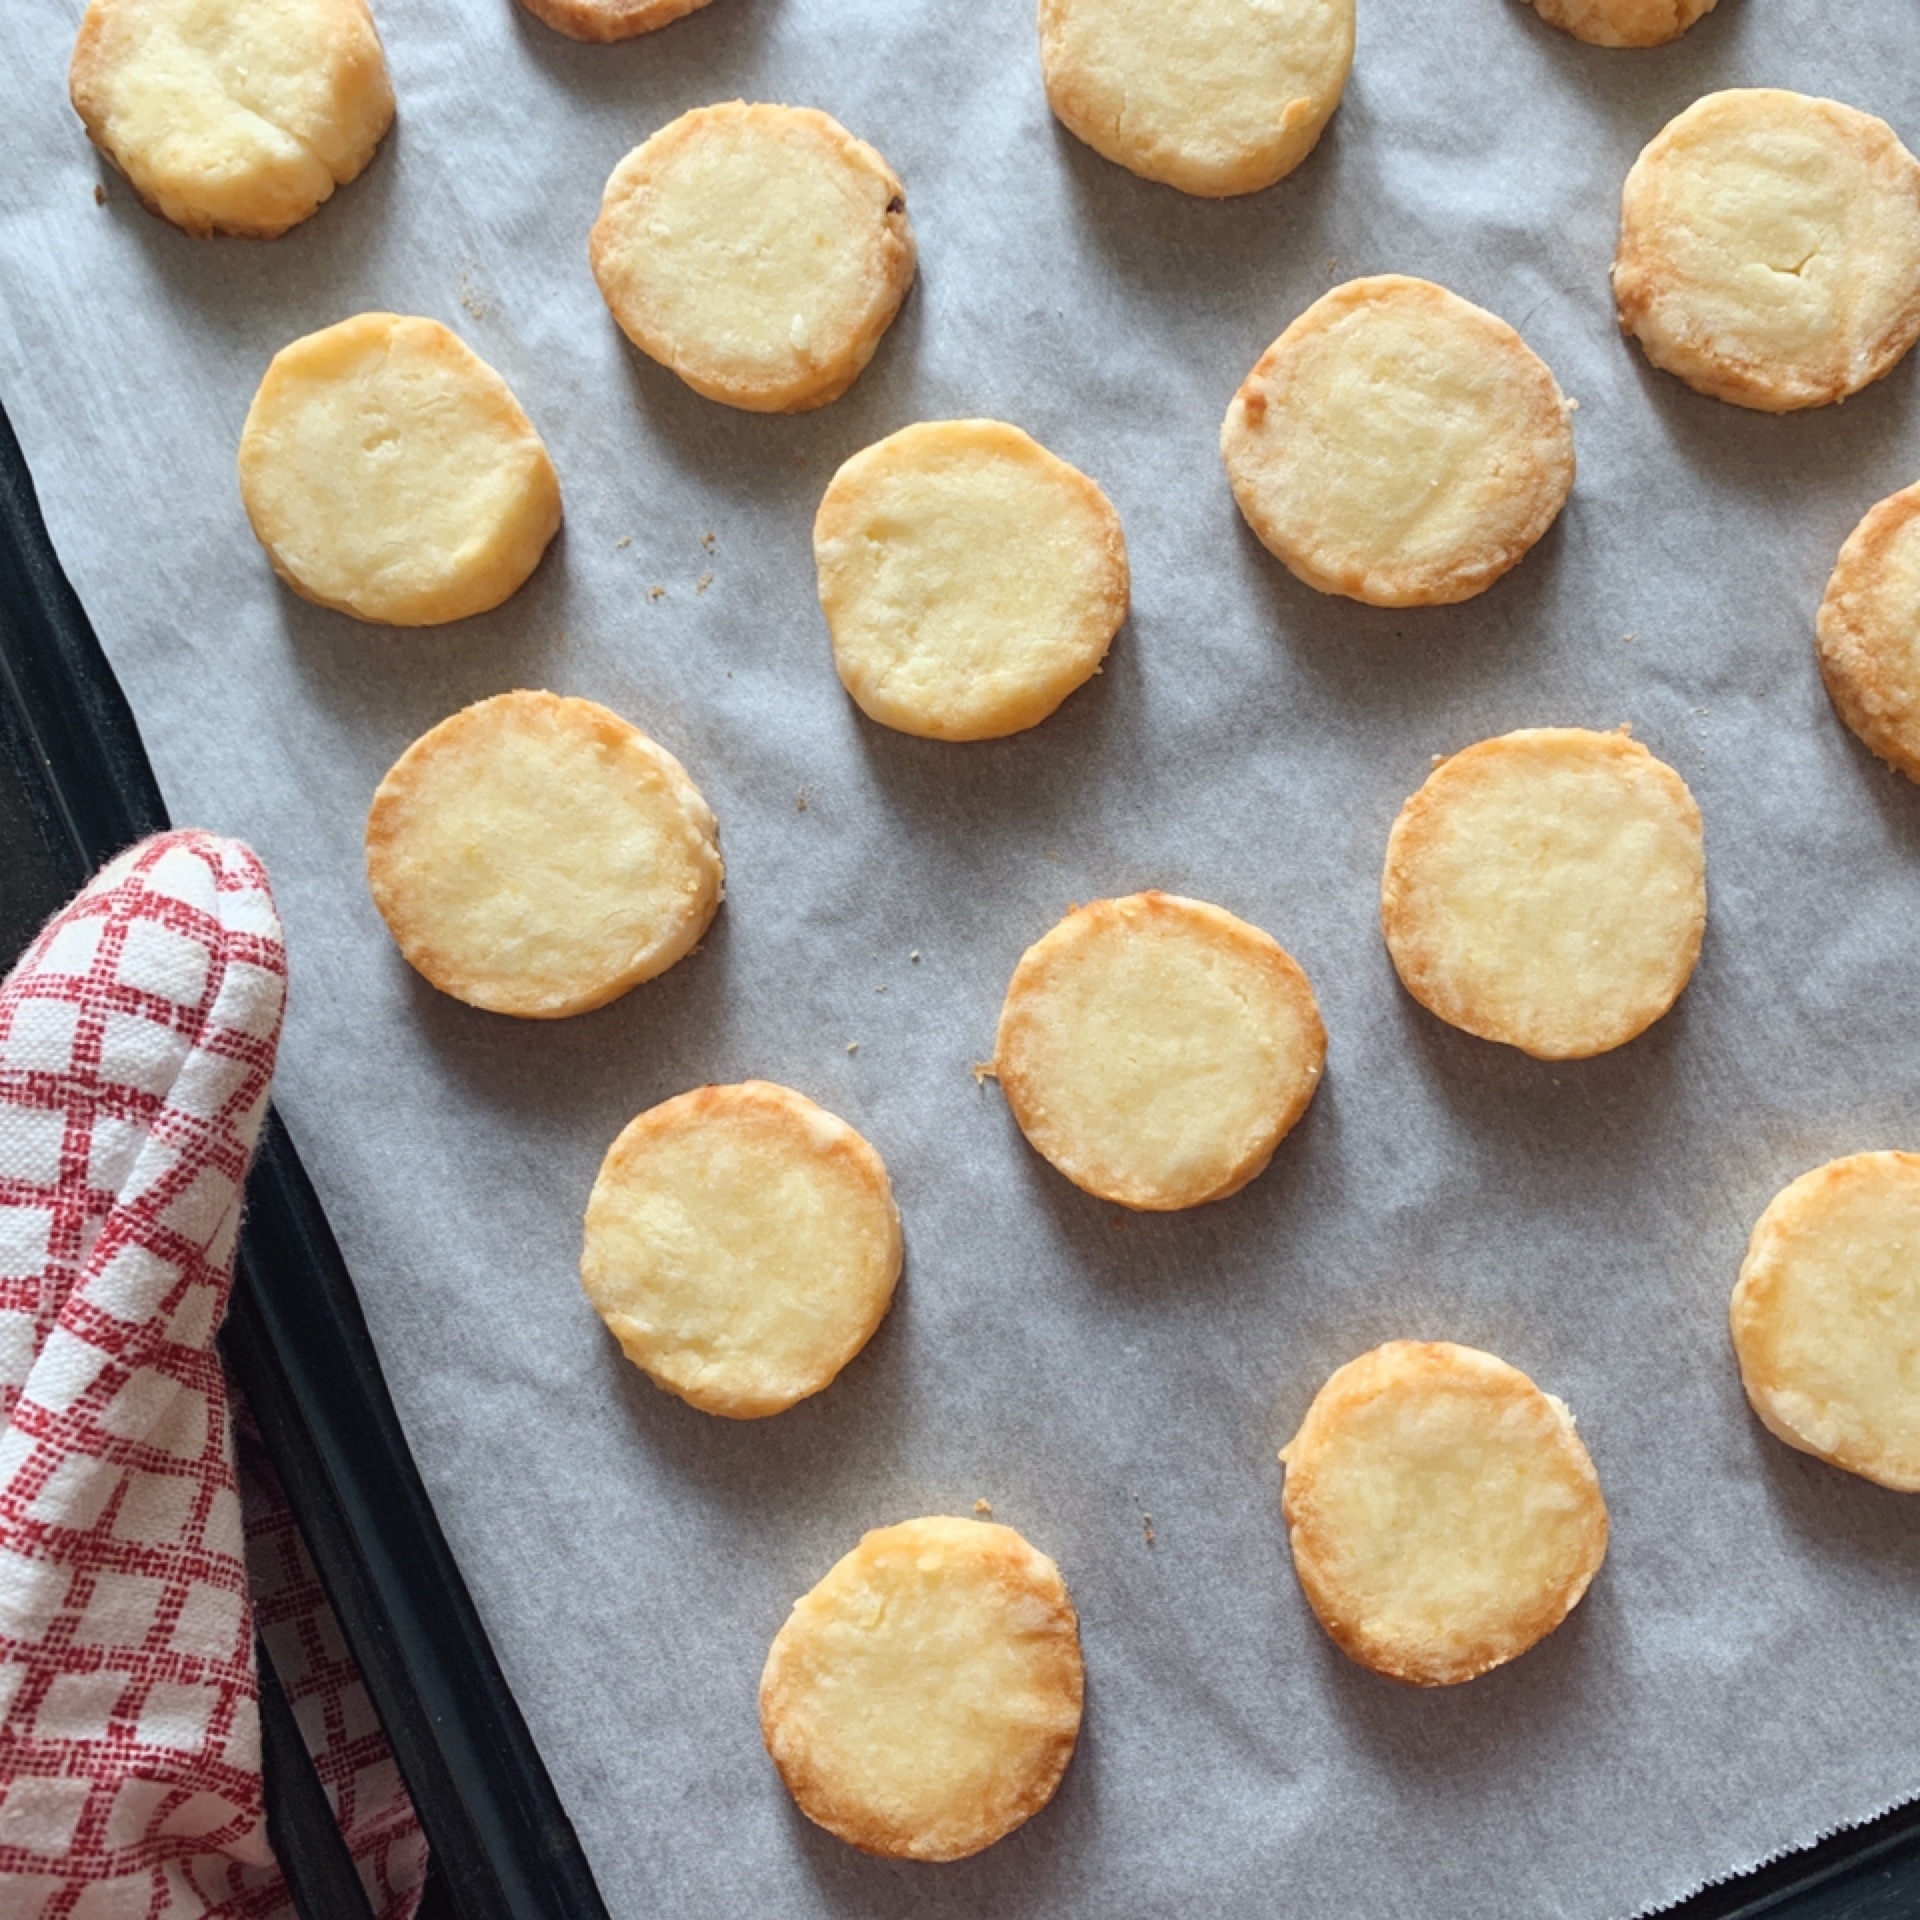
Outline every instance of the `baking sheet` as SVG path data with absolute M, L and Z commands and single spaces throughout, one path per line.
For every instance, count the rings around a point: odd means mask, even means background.
M 1787 1179 L 1837 1153 L 1916 1143 L 1919 797 L 1832 718 L 1811 659 L 1811 618 L 1840 541 L 1869 504 L 1920 474 L 1912 364 L 1841 408 L 1774 420 L 1692 396 L 1618 339 L 1606 290 L 1619 183 L 1641 143 L 1701 91 L 1760 82 L 1839 96 L 1920 137 L 1911 12 L 1730 0 L 1671 49 L 1584 49 L 1511 0 L 1363 0 L 1354 78 L 1318 153 L 1276 190 L 1211 205 L 1138 181 L 1081 148 L 1045 112 L 1028 0 L 729 0 L 617 49 L 573 45 L 500 0 L 382 0 L 400 119 L 367 175 L 279 243 L 193 243 L 147 215 L 87 145 L 63 95 L 76 3 L 17 0 L 0 15 L 0 381 L 61 555 L 130 695 L 175 817 L 247 836 L 273 871 L 295 967 L 278 1096 L 345 1248 L 423 1475 L 614 1914 L 1627 1916 L 1920 1791 L 1920 1508 L 1774 1443 L 1745 1412 L 1723 1322 L 1749 1226 Z M 721 818 L 730 898 L 700 954 L 597 1015 L 523 1026 L 442 999 L 398 961 L 363 890 L 358 841 L 372 787 L 409 740 L 461 704 L 521 684 L 602 699 L 679 753 Z M 1227 397 L 1267 341 L 1336 280 L 1389 269 L 1433 277 L 1513 321 L 1577 399 L 1578 484 L 1560 524 L 1509 579 L 1455 609 L 1370 611 L 1298 586 L 1241 526 L 1214 448 Z M 867 1527 L 980 1499 L 1060 1561 L 1081 1609 L 1090 1687 L 1082 1747 L 1052 1808 L 975 1861 L 934 1869 L 859 1857 L 796 1814 L 759 1747 L 758 1667 L 787 1608 Z M 1690 782 L 1707 819 L 1711 916 L 1700 971 L 1675 1012 L 1627 1049 L 1583 1064 L 1540 1064 L 1441 1027 L 1400 992 L 1376 931 L 1385 832 L 1433 754 L 1518 725 L 1626 722 Z M 1273 1456 L 1332 1367 L 1390 1336 L 1459 1339 L 1503 1354 L 1575 1409 L 1613 1509 L 1611 1556 L 1577 1614 L 1530 1656 L 1465 1688 L 1422 1694 L 1352 1668 L 1319 1633 L 1292 1581 Z M 602 1150 L 633 1113 L 695 1083 L 756 1076 L 794 1084 L 859 1126 L 887 1157 L 907 1226 L 908 1268 L 890 1320 L 832 1390 L 769 1423 L 717 1422 L 668 1399 L 627 1366 L 577 1291 L 578 1219 Z M 1268 1172 L 1232 1201 L 1170 1218 L 1124 1215 L 1060 1181 L 976 1080 L 1013 961 L 1071 902 L 1152 884 L 1216 901 L 1273 932 L 1311 974 L 1332 1036 L 1326 1083 Z M 916 418 L 1006 417 L 1103 482 L 1126 523 L 1135 607 L 1104 672 L 1041 728 L 1005 743 L 946 747 L 873 728 L 841 694 L 812 592 L 810 517 L 838 461 Z M 295 334 L 376 306 L 441 317 L 504 373 L 549 442 L 566 487 L 566 528 L 533 582 L 501 611 L 442 631 L 389 634 L 309 606 L 277 586 L 239 510 L 232 449 L 265 361 Z M 587 274 L 584 237 L 613 162 L 686 106 L 739 96 L 820 105 L 878 146 L 905 179 L 923 270 L 873 365 L 841 402 L 797 420 L 744 416 L 699 399 L 623 343 Z

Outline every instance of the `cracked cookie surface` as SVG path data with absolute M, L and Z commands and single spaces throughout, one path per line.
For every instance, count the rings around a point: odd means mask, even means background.
M 366 166 L 393 117 L 394 101 L 381 44 L 364 0 L 92 0 L 78 35 L 70 72 L 70 95 L 91 139 L 117 165 L 149 208 L 190 234 L 273 238 L 306 217 Z
M 1621 328 L 1638 339 L 1649 360 L 1704 394 L 1756 410 L 1785 411 L 1841 401 L 1891 370 L 1920 336 L 1920 165 L 1884 121 L 1837 102 L 1771 87 L 1710 93 L 1672 120 L 1643 150 L 1626 178 L 1612 285 Z

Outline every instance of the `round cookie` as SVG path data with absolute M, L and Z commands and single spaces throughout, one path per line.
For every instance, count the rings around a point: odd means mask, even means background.
M 1872 752 L 1908 777 L 1920 782 L 1920 483 L 1897 492 L 1872 508 L 1844 544 L 1817 615 L 1817 653 L 1827 691 L 1842 719 Z
M 1512 1366 L 1480 1350 L 1452 1344 L 1393 1341 L 1342 1366 L 1327 1380 L 1280 1458 L 1286 1467 L 1282 1508 L 1297 1577 L 1319 1622 L 1348 1657 L 1390 1678 L 1428 1687 L 1462 1683 L 1520 1655 L 1557 1627 L 1583 1596 L 1607 1552 L 1608 1517 L 1595 1470 L 1566 1407 Z
M 589 244 L 593 272 L 612 314 L 635 345 L 709 399 L 757 412 L 796 412 L 826 404 L 844 392 L 868 363 L 913 280 L 916 255 L 901 183 L 878 153 L 825 114 L 811 109 L 733 102 L 689 111 L 622 159 L 609 179 Z
M 1255 535 L 1298 577 L 1313 588 L 1380 606 L 1445 604 L 1476 596 L 1519 562 L 1558 516 L 1575 477 L 1570 408 L 1547 367 L 1505 322 L 1431 282 L 1390 274 L 1348 282 L 1315 301 L 1262 355 L 1230 403 L 1219 440 L 1236 500 Z
M 147 206 L 189 234 L 273 238 L 304 219 L 367 165 L 393 117 L 394 100 L 381 44 L 364 0 L 91 0 L 77 38 L 69 75 L 71 99 L 91 139 L 124 174 Z
M 367 874 L 374 901 L 406 960 L 439 989 L 473 1006 L 526 1018 L 558 1018 L 594 1009 L 667 969 L 696 946 L 721 902 L 723 872 L 714 817 L 677 759 L 630 724 L 595 702 L 518 690 L 468 706 L 415 741 L 385 777 L 375 795 L 366 829 Z
M 1383 933 L 1400 981 L 1424 1007 L 1453 1026 L 1545 1059 L 1583 1058 L 1623 1045 L 1665 1013 L 1686 985 L 1698 956 L 1706 912 L 1703 836 L 1699 811 L 1682 778 L 1624 732 L 1531 728 L 1479 743 L 1442 760 L 1402 810 L 1389 836 L 1381 899 Z
M 370 622 L 411 627 L 454 621 L 499 606 L 530 576 L 560 524 L 561 504 L 557 475 L 539 436 L 502 378 L 447 328 L 429 319 L 368 312 L 298 339 L 275 355 L 247 414 L 238 451 L 239 484 L 248 519 L 281 579 L 311 601 Z
M 1313 1098 L 1325 1060 L 1326 1035 L 1311 987 L 1299 966 L 1270 936 L 1216 906 L 1153 891 L 1078 907 L 1022 956 L 1009 985 L 998 1026 L 995 1071 L 1016 1121 L 1033 1147 L 1069 1180 L 1091 1194 L 1137 1210 L 1170 1211 L 1228 1197 L 1260 1173 Z
M 658 29 L 708 4 L 708 0 L 520 0 L 525 9 L 550 27 L 578 40 L 600 43 L 616 42 Z
M 1777 88 L 1719 91 L 1693 103 L 1648 144 L 1627 176 L 1612 280 L 1620 326 L 1638 339 L 1649 360 L 1704 394 L 1761 411 L 1783 411 L 1838 402 L 1889 372 L 1920 336 L 1920 165 L 1883 121 L 1841 104 Z
M 1718 0 L 1530 0 L 1542 19 L 1589 44 L 1618 48 L 1654 47 L 1675 39 L 1716 6 Z
M 789 1791 L 806 1817 L 862 1851 L 889 1857 L 948 1862 L 976 1853 L 1025 1822 L 1050 1800 L 1074 1752 L 1080 1721 L 1084 1681 L 1077 1617 L 1056 1565 L 1008 1526 L 933 1516 L 869 1532 L 794 1608 L 770 1648 L 759 1691 L 764 1742 Z
M 756 1081 L 695 1089 L 642 1113 L 620 1134 L 604 1159 L 587 1207 L 581 1272 L 584 1291 L 632 1361 L 662 1388 L 706 1412 L 741 1419 L 772 1415 L 825 1388 L 866 1343 L 888 1310 L 902 1263 L 902 1228 L 879 1154 L 851 1127 L 790 1088 Z
M 943 740 L 993 739 L 1036 725 L 1097 670 L 1127 612 L 1130 572 L 1119 518 L 1099 486 L 1016 428 L 984 419 L 912 425 L 853 456 L 837 471 L 820 504 L 813 532 L 818 585 L 841 681 L 868 717 L 906 733 Z
M 1753 1231 L 1730 1306 L 1732 1336 L 1747 1397 L 1764 1426 L 1790 1446 L 1899 1492 L 1920 1489 L 1920 1263 L 1920 1154 L 1881 1151 L 1858 1154 L 1828 1163 L 1796 1179 L 1769 1204 Z
M 1043 80 L 1050 106 L 1063 125 L 1100 155 L 1137 174 L 1200 197 L 1250 194 L 1276 183 L 1306 159 L 1341 100 L 1355 46 L 1355 0 L 1191 0 L 1171 19 L 1162 0 L 1039 0 L 1038 19 Z

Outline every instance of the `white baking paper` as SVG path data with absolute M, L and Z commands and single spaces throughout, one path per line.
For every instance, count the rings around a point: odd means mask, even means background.
M 1617 335 L 1606 285 L 1620 183 L 1639 146 L 1702 91 L 1763 82 L 1842 97 L 1920 138 L 1920 27 L 1909 5 L 1732 0 L 1665 51 L 1587 49 L 1510 0 L 1363 0 L 1352 84 L 1317 153 L 1258 197 L 1208 204 L 1132 178 L 1051 122 L 1028 0 L 728 0 L 623 47 L 569 43 L 503 0 L 378 0 L 401 116 L 367 175 L 280 242 L 193 242 L 148 215 L 86 142 L 63 89 L 78 0 L 13 0 L 0 15 L 0 392 L 33 465 L 56 544 L 133 700 L 175 818 L 246 836 L 275 876 L 295 977 L 278 1097 L 347 1253 L 413 1448 L 496 1646 L 615 1915 L 1086 1916 L 1627 1916 L 1920 1792 L 1920 1506 L 1788 1451 L 1748 1415 L 1725 1334 L 1725 1304 L 1752 1221 L 1788 1179 L 1838 1153 L 1920 1143 L 1920 793 L 1867 756 L 1827 707 L 1811 652 L 1812 616 L 1841 540 L 1873 501 L 1920 476 L 1914 366 L 1839 408 L 1774 419 L 1694 396 Z M 359 841 L 373 786 L 410 740 L 462 704 L 520 684 L 594 697 L 680 755 L 721 818 L 730 897 L 701 952 L 604 1011 L 560 1024 L 516 1024 L 438 996 L 399 961 L 365 893 Z M 1297 585 L 1241 525 L 1215 447 L 1228 396 L 1279 329 L 1336 280 L 1386 269 L 1433 277 L 1514 322 L 1577 400 L 1578 482 L 1562 521 L 1509 579 L 1461 607 L 1375 612 Z M 755 1683 L 786 1608 L 870 1527 L 981 1499 L 1061 1563 L 1081 1611 L 1090 1688 L 1082 1746 L 1053 1806 L 976 1860 L 939 1868 L 868 1860 L 799 1816 L 760 1748 Z M 1435 754 L 1520 725 L 1626 723 L 1690 782 L 1706 816 L 1712 917 L 1694 985 L 1642 1040 L 1587 1064 L 1545 1065 L 1438 1025 L 1399 990 L 1376 929 L 1384 836 Z M 1289 1568 L 1274 1456 L 1331 1368 L 1390 1336 L 1458 1339 L 1500 1353 L 1573 1406 L 1610 1498 L 1612 1552 L 1577 1614 L 1514 1666 L 1452 1691 L 1409 1691 L 1350 1666 L 1313 1623 Z M 580 1213 L 603 1149 L 634 1113 L 693 1084 L 754 1076 L 795 1085 L 860 1127 L 892 1168 L 910 1251 L 892 1317 L 832 1389 L 776 1420 L 734 1425 L 665 1397 L 623 1361 L 576 1285 Z M 1332 1037 L 1326 1084 L 1269 1171 L 1236 1199 L 1179 1216 L 1125 1216 L 1055 1176 L 976 1079 L 1014 961 L 1073 902 L 1150 885 L 1215 901 L 1271 931 L 1310 972 Z M 814 595 L 810 519 L 838 462 L 915 419 L 1005 417 L 1101 481 L 1125 520 L 1135 605 L 1104 672 L 1039 729 L 994 745 L 921 743 L 866 723 L 838 687 Z M 436 632 L 383 632 L 307 605 L 277 584 L 240 511 L 233 448 L 265 363 L 290 338 L 367 307 L 438 316 L 502 371 L 547 439 L 566 487 L 566 528 L 531 584 L 497 613 Z M 632 352 L 595 293 L 585 238 L 613 163 L 684 108 L 735 97 L 818 105 L 880 148 L 905 181 L 923 270 L 874 363 L 842 401 L 792 420 L 727 411 Z

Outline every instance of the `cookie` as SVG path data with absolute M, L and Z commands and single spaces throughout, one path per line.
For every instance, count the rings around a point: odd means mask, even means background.
M 1716 5 L 1718 0 L 1530 0 L 1542 19 L 1587 43 L 1604 47 L 1635 48 L 1658 46 L 1678 37 Z
M 1648 359 L 1701 393 L 1753 409 L 1777 412 L 1838 402 L 1889 372 L 1920 336 L 1920 166 L 1885 122 L 1842 104 L 1777 88 L 1728 90 L 1703 97 L 1667 125 L 1642 152 L 1626 179 L 1613 287 L 1621 328 L 1638 339 Z
M 1081 1717 L 1083 1676 L 1077 1617 L 1056 1565 L 1012 1529 L 999 1524 L 932 1516 L 869 1532 L 794 1608 L 771 1646 L 759 1689 L 764 1742 L 789 1791 L 806 1817 L 862 1851 L 889 1857 L 949 1862 L 978 1852 L 1025 1822 L 1050 1800 L 1074 1752 Z
M 1271 186 L 1309 155 L 1341 100 L 1355 46 L 1354 0 L 1191 0 L 1171 19 L 1160 0 L 1039 0 L 1038 19 L 1043 80 L 1050 107 L 1063 125 L 1100 155 L 1150 180 L 1205 198 L 1243 195 Z
M 1839 715 L 1871 751 L 1909 778 L 1920 782 L 1920 483 L 1889 496 L 1872 508 L 1844 544 L 1817 615 L 1817 652 L 1827 691 Z
M 629 723 L 595 702 L 519 690 L 479 702 L 434 727 L 403 754 L 376 791 L 366 830 L 367 872 L 373 899 L 406 960 L 435 986 L 472 1006 L 526 1018 L 559 1018 L 597 1008 L 676 963 L 698 943 L 721 901 L 723 872 L 714 817 L 677 759 Z
M 1697 959 L 1707 910 L 1700 811 L 1681 777 L 1622 731 L 1528 729 L 1478 743 L 1441 761 L 1403 808 L 1390 834 L 1381 897 L 1382 931 L 1401 982 L 1418 1002 L 1452 1026 L 1545 1059 L 1578 1059 L 1620 1047 L 1664 1014 L 1686 985 Z
M 842 394 L 869 362 L 914 278 L 916 253 L 901 183 L 878 153 L 825 114 L 811 109 L 735 102 L 692 110 L 662 129 L 618 164 L 608 182 L 589 245 L 594 276 L 615 319 L 634 344 L 707 398 L 756 412 L 796 412 L 824 405 Z
M 282 580 L 310 601 L 370 622 L 411 627 L 453 621 L 499 606 L 530 576 L 560 524 L 560 485 L 543 443 L 502 378 L 447 328 L 430 319 L 367 312 L 296 340 L 275 355 L 247 414 L 238 451 L 240 489 L 250 523 Z
M 1920 1491 L 1920 1228 L 1920 1154 L 1880 1151 L 1835 1160 L 1793 1181 L 1767 1206 L 1752 1235 L 1730 1305 L 1731 1332 L 1747 1397 L 1762 1423 L 1788 1445 L 1896 1491 Z
M 91 0 L 77 38 L 69 75 L 71 99 L 91 139 L 123 173 L 146 206 L 189 234 L 273 238 L 306 218 L 369 163 L 394 114 L 394 100 L 380 40 L 364 0 Z
M 1430 282 L 1390 274 L 1348 282 L 1315 301 L 1261 356 L 1228 408 L 1219 441 L 1235 497 L 1254 534 L 1301 580 L 1320 591 L 1383 606 L 1444 604 L 1476 596 L 1519 562 L 1558 516 L 1575 477 L 1570 407 L 1546 366 L 1507 323 Z
M 577 40 L 600 43 L 616 42 L 658 29 L 708 4 L 708 0 L 521 0 L 522 5 L 545 24 Z
M 1418 1686 L 1465 1682 L 1522 1654 L 1556 1628 L 1586 1592 L 1606 1553 L 1609 1519 L 1594 1467 L 1567 1408 L 1511 1365 L 1485 1352 L 1450 1343 L 1391 1342 L 1348 1362 L 1329 1378 L 1280 1457 L 1286 1468 L 1282 1506 L 1296 1573 L 1319 1623 L 1346 1655 L 1376 1672 Z
M 853 1128 L 788 1087 L 756 1081 L 695 1089 L 642 1113 L 620 1134 L 606 1156 L 587 1204 L 581 1274 L 586 1294 L 630 1359 L 658 1385 L 704 1411 L 741 1420 L 774 1414 L 825 1388 L 866 1343 L 888 1310 L 902 1263 L 900 1220 L 881 1157 Z
M 821 503 L 813 532 L 818 585 L 841 681 L 870 719 L 907 733 L 946 741 L 1001 737 L 1036 725 L 1097 670 L 1127 612 L 1130 573 L 1119 518 L 1098 485 L 1014 427 L 984 419 L 912 425 L 855 455 L 838 470 Z
M 1312 1100 L 1324 1064 L 1326 1035 L 1307 975 L 1270 936 L 1218 907 L 1156 891 L 1079 907 L 1022 956 L 1009 985 L 999 1022 L 995 1069 L 1013 1115 L 1029 1142 L 1064 1176 L 1089 1193 L 1135 1210 L 1170 1211 L 1228 1197 L 1258 1175 Z

